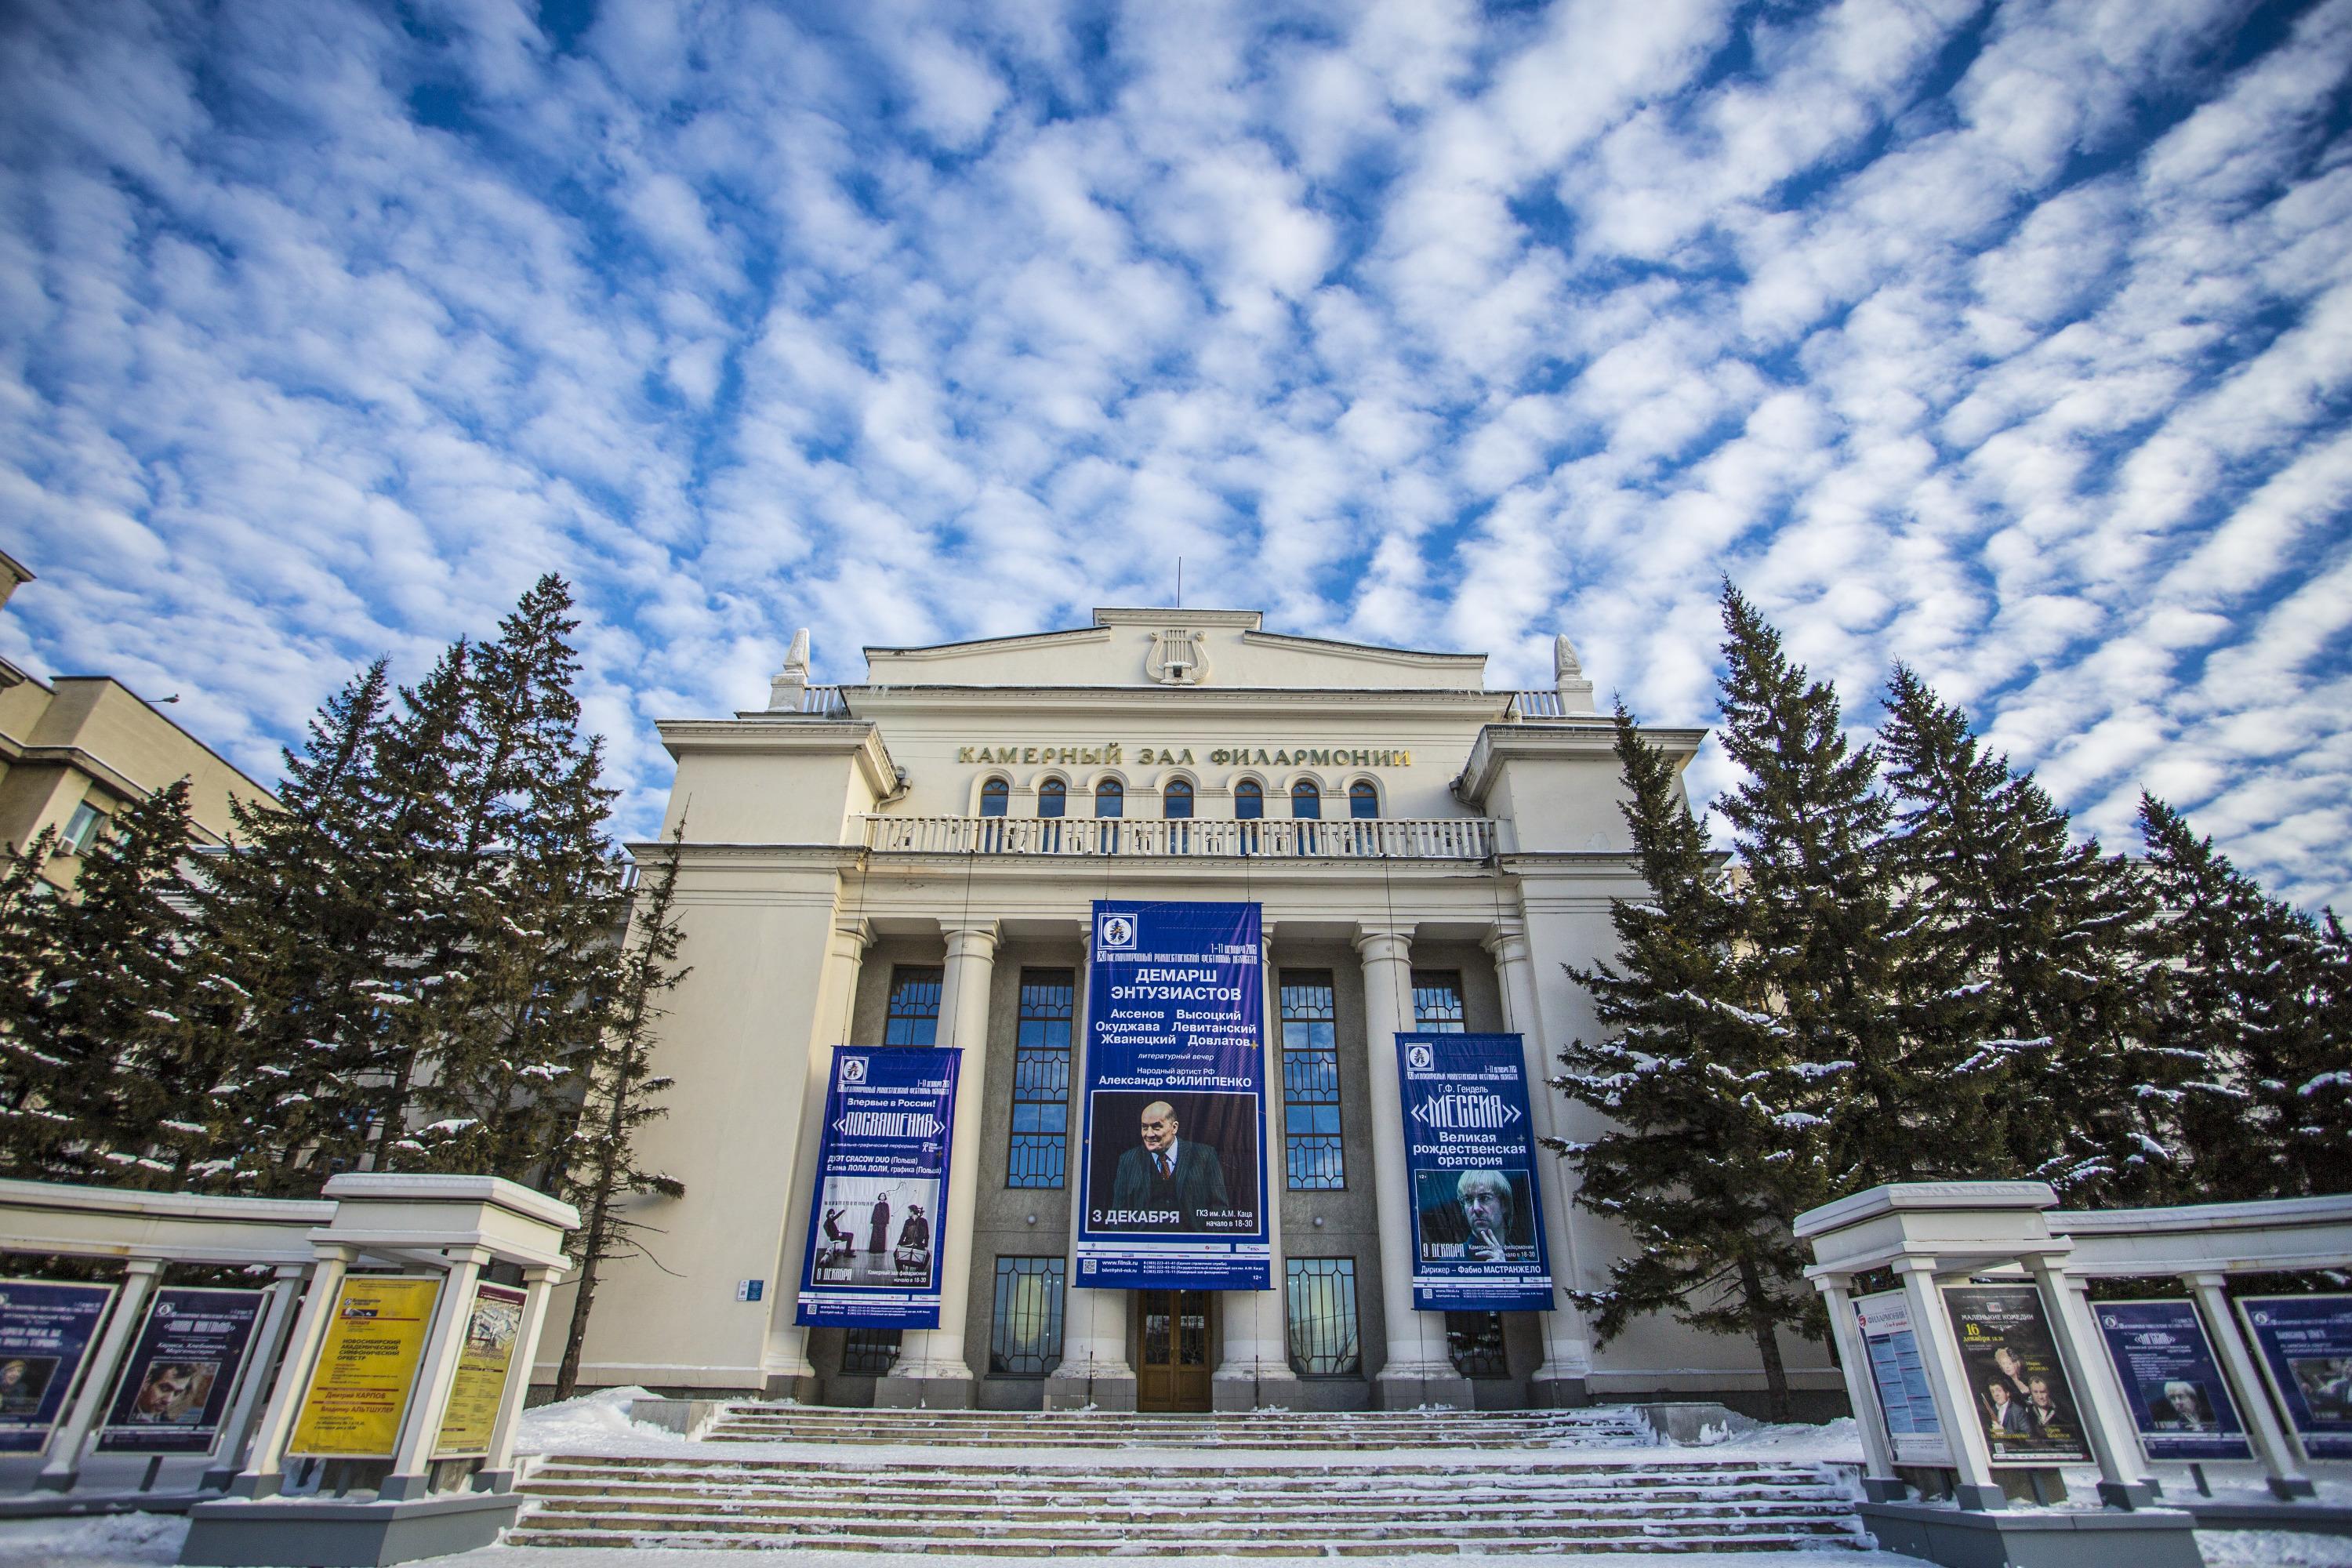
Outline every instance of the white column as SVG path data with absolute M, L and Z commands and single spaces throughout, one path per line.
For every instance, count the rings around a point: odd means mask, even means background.
M 806 1247 L 833 1048 L 848 1043 L 856 988 L 864 954 L 873 938 L 865 921 L 843 916 L 835 924 L 821 974 L 815 1016 L 810 1038 L 802 1110 L 793 1157 L 793 1175 L 786 1203 L 782 1249 L 776 1268 L 763 1366 L 770 1379 L 814 1379 L 815 1371 L 806 1353 L 806 1329 L 795 1321 L 797 1299 Z
M 236 1478 L 242 1462 L 244 1450 L 283 1349 L 309 1266 L 279 1265 L 268 1293 L 269 1298 L 247 1349 L 236 1392 L 231 1403 L 212 1462 L 199 1485 L 205 1489 L 223 1489 Z
M 1440 1314 L 1416 1312 L 1412 1303 L 1412 1199 L 1410 1173 L 1402 1142 L 1402 1099 L 1394 1036 L 1411 1027 L 1410 934 L 1402 931 L 1360 927 L 1354 941 L 1362 961 L 1375 1191 L 1387 1358 L 1379 1376 L 1380 1382 L 1461 1382 L 1447 1354 Z M 1408 1394 L 1414 1405 L 1424 1401 Z
M 1988 1430 L 1979 1417 L 1955 1334 L 1929 1260 L 1902 1258 L 1893 1265 L 1904 1289 L 1913 1331 L 1918 1342 L 1931 1393 L 1958 1478 L 1958 1499 L 1961 1509 L 1982 1511 L 2005 1509 L 2005 1493 L 1992 1476 Z
M 1540 1316 L 1544 1362 L 1531 1376 L 1532 1384 L 1580 1383 L 1591 1374 L 1590 1345 L 1580 1311 L 1564 1299 L 1564 1290 L 1580 1284 L 1570 1218 L 1571 1189 L 1568 1162 L 1538 1145 L 1536 1158 L 1547 1247 L 1555 1283 L 1554 1307 Z M 1507 1011 L 1507 1027 L 1521 1034 L 1534 1135 L 1540 1141 L 1560 1136 L 1556 1094 L 1547 1084 L 1549 1074 L 1549 1037 L 1542 1026 L 1529 942 L 1523 927 L 1509 922 L 1493 929 L 1483 944 L 1495 959 Z
M 2089 1310 L 2084 1283 L 2071 1274 L 2061 1261 L 2037 1257 L 2025 1260 L 2051 1313 L 2056 1350 L 2081 1408 L 2078 1413 L 2102 1477 L 2098 1490 L 2105 1503 L 2127 1510 L 2151 1505 L 2158 1490 L 2146 1472 L 2135 1424 L 2125 1412 L 2112 1363 Z
M 942 1292 L 939 1328 L 908 1331 L 889 1380 L 970 1380 L 973 1376 L 965 1360 L 965 1340 L 974 1237 L 991 980 L 997 939 L 995 923 L 992 921 L 949 928 L 940 1012 L 940 1045 L 959 1050 L 961 1058 L 954 1116 L 948 1202 L 938 1234 Z
M 512 1445 L 527 1397 L 546 1316 L 546 1310 L 551 1289 L 566 1270 L 557 1266 L 534 1266 L 524 1268 L 526 1296 L 520 1332 L 512 1349 L 508 1375 L 487 1454 L 474 1481 L 476 1489 L 500 1492 L 510 1490 L 513 1478 Z
M 1286 1162 L 1281 1086 L 1283 1082 L 1270 928 L 1263 930 L 1260 953 L 1262 1073 L 1268 1089 L 1267 1144 L 1261 1162 L 1267 1173 L 1266 1206 L 1270 1246 L 1268 1290 L 1223 1293 L 1222 1360 L 1212 1379 L 1240 1394 L 1237 1384 L 1247 1384 L 1247 1401 L 1234 1398 L 1234 1408 L 1286 1407 L 1296 1398 L 1297 1375 L 1287 1362 L 1282 1202 L 1286 1187 Z
M 341 1285 L 358 1252 L 353 1247 L 313 1246 L 320 1258 L 284 1356 L 273 1394 L 255 1434 L 252 1453 L 230 1488 L 231 1496 L 265 1499 L 281 1490 L 285 1449 L 327 1331 Z
M 2226 1294 L 2226 1276 L 2216 1273 L 2182 1276 L 2195 1296 L 2222 1373 L 2258 1459 L 2263 1463 L 2272 1492 L 2282 1499 L 2314 1497 L 2316 1489 L 2305 1472 L 2297 1449 L 2274 1415 L 2264 1384 L 2242 1335 Z
M 1126 1410 L 1133 1408 L 1135 1373 L 1127 1359 L 1129 1290 L 1087 1288 L 1080 1272 L 1076 1247 L 1083 1213 L 1084 1092 L 1091 1040 L 1088 986 L 1091 969 L 1090 932 L 1076 970 L 1072 1051 L 1073 1089 L 1071 1155 L 1066 1172 L 1069 1220 L 1066 1255 L 1063 1357 L 1045 1386 L 1046 1408 L 1074 1408 L 1090 1405 Z
M 78 1477 L 87 1439 L 100 1415 L 125 1352 L 143 1318 L 149 1297 L 166 1263 L 161 1259 L 132 1258 L 126 1262 L 124 1279 L 102 1334 L 83 1372 L 79 1390 L 51 1441 L 49 1457 L 36 1480 L 37 1489 L 62 1491 L 70 1489 Z
M 1900 1497 L 1903 1486 L 1895 1475 L 1894 1458 L 1874 1373 L 1851 1300 L 1849 1279 L 1842 1276 L 1817 1276 L 1813 1282 L 1823 1298 L 1835 1346 L 1865 1454 L 1865 1492 L 1873 1501 L 1893 1500 Z
M 404 1415 L 391 1471 L 378 1487 L 379 1500 L 400 1500 L 422 1497 L 429 1490 L 432 1451 L 458 1366 L 479 1272 L 494 1257 L 488 1247 L 471 1247 L 457 1249 L 443 1278 L 431 1326 L 412 1386 L 411 1403 Z

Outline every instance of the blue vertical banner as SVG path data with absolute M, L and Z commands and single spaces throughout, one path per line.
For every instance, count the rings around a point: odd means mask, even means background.
M 1521 1036 L 1402 1033 L 1396 1036 L 1408 1176 L 1412 1193 L 1413 1304 L 1420 1310 L 1546 1310 L 1555 1306 L 1534 1163 L 1536 1159 Z
M 2194 1304 L 2184 1299 L 2100 1301 L 2093 1304 L 2105 1346 L 2128 1400 L 2144 1450 L 2149 1458 L 2190 1460 L 2251 1458 L 2250 1443 Z
M 125 1366 L 97 1444 L 100 1452 L 208 1453 L 218 1441 L 222 1421 L 267 1298 L 261 1291 L 228 1289 L 169 1288 L 156 1292 L 139 1337 Z
M 2310 1458 L 2352 1458 L 2352 1294 L 2315 1294 L 2292 1297 L 2239 1298 L 2236 1303 L 2259 1353 L 2273 1389 Z
M 1093 904 L 1077 1285 L 1085 1289 L 1271 1289 L 1265 1147 L 1264 1006 L 1260 907 L 1255 903 L 1097 901 Z
M 0 1281 L 0 1452 L 40 1452 L 47 1444 L 115 1291 L 115 1286 L 17 1279 Z
M 960 1052 L 952 1048 L 835 1047 L 795 1321 L 803 1325 L 924 1329 L 939 1327 L 941 1293 L 939 1229 L 947 1200 Z

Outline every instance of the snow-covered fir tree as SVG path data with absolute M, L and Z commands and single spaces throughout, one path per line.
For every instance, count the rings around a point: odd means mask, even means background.
M 1743 1334 L 1757 1345 L 1776 1417 L 1789 1415 L 1789 1391 L 1778 1335 L 1784 1331 L 1816 1333 L 1817 1301 L 1800 1273 L 1805 1258 L 1790 1228 L 1795 1214 L 1832 1195 L 1824 1163 L 1827 1109 L 1850 1064 L 1815 1061 L 1771 1006 L 1767 967 L 1741 951 L 1738 899 L 1685 805 L 1671 759 L 1643 740 L 1628 711 L 1618 706 L 1615 745 L 1628 797 L 1622 810 L 1650 899 L 1613 902 L 1611 915 L 1620 942 L 1617 962 L 1570 974 L 1591 991 L 1603 1035 L 1568 1046 L 1555 1086 L 1598 1116 L 1591 1136 L 1557 1146 L 1579 1170 L 1578 1202 L 1622 1225 L 1633 1248 L 1612 1262 L 1607 1291 L 1570 1293 L 1589 1312 L 1604 1344 L 1638 1314 L 1662 1310 L 1706 1331 Z
M 1982 747 L 1964 710 L 1945 702 L 1909 668 L 1898 665 L 1889 683 L 1878 746 L 1896 812 L 1886 850 L 1901 903 L 1904 935 L 1895 984 L 1911 1075 L 1945 1063 L 1971 1115 L 2000 1125 L 2000 1137 L 1983 1140 L 1975 1176 L 2029 1175 L 2050 1181 L 2071 1204 L 2164 1201 L 2175 1194 L 2180 1169 L 2169 1112 L 2185 1072 L 2145 1041 L 2149 979 L 2140 946 L 2153 907 L 2126 864 L 2071 836 L 2069 818 L 2032 780 Z

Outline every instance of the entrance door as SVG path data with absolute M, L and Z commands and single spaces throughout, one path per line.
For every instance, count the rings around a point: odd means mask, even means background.
M 1209 1411 L 1212 1407 L 1212 1361 L 1213 1296 L 1210 1292 L 1155 1289 L 1138 1291 L 1139 1316 L 1137 1408 L 1146 1411 Z

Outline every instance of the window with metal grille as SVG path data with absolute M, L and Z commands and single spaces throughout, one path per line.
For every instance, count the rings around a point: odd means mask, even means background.
M 852 1328 L 846 1330 L 842 1368 L 843 1374 L 884 1374 L 889 1372 L 898 1357 L 902 1331 L 895 1329 Z
M 1445 1312 L 1449 1357 L 1456 1370 L 1468 1378 L 1501 1377 L 1508 1375 L 1500 1312 Z
M 943 969 L 940 966 L 894 966 L 890 980 L 884 1035 L 885 1045 L 929 1047 L 935 1044 L 943 984 Z
M 1055 1257 L 997 1258 L 991 1354 L 991 1373 L 1016 1376 L 1045 1376 L 1057 1366 L 1061 1358 L 1065 1259 Z
M 1415 971 L 1412 975 L 1415 1029 L 1421 1032 L 1465 1033 L 1462 978 L 1459 972 Z
M 1012 1187 L 1058 1188 L 1065 1186 L 1075 982 L 1073 971 L 1024 969 L 1021 976 L 1007 1184 Z
M 1333 978 L 1329 971 L 1283 971 L 1279 991 L 1285 1108 L 1286 1163 L 1288 1190 L 1333 1190 L 1346 1187 L 1341 1132 Z
M 1288 1363 L 1299 1375 L 1307 1377 L 1361 1375 L 1361 1363 L 1356 1300 L 1355 1262 L 1350 1258 L 1291 1258 L 1285 1260 Z

